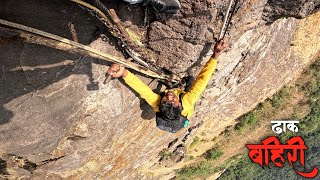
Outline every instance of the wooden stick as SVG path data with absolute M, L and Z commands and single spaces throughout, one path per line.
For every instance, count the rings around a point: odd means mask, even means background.
M 218 39 L 219 40 L 221 40 L 223 38 L 224 30 L 227 24 L 227 22 L 232 5 L 233 1 L 234 0 L 229 0 L 228 5 L 228 6 L 224 19 L 223 25 L 220 32 Z M 227 31 L 226 29 L 225 31 Z
M 126 67 L 142 73 L 148 76 L 160 79 L 172 80 L 172 77 L 162 74 L 158 74 L 140 65 L 129 62 L 125 59 L 101 52 L 95 49 L 59 36 L 52 34 L 33 28 L 19 24 L 0 19 L 0 24 L 12 27 L 17 29 L 0 28 L 3 30 L 8 31 L 15 32 L 19 33 L 19 38 L 20 36 L 24 42 L 33 43 L 47 46 L 69 52 L 74 53 L 78 53 L 84 55 L 93 57 L 108 61 L 114 63 L 118 63 L 123 65 Z

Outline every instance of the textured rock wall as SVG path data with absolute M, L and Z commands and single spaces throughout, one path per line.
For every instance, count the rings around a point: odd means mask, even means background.
M 273 22 L 278 19 L 282 17 L 290 17 L 301 18 L 305 17 L 318 9 L 319 9 L 320 1 L 318 0 L 315 1 L 311 0 L 304 0 L 284 1 L 268 0 L 268 1 L 264 9 L 264 19 L 269 22 Z
M 13 176 L 27 177 L 35 179 L 55 179 L 59 178 L 88 179 L 104 178 L 111 179 L 146 179 L 159 178 L 158 154 L 174 139 L 183 137 L 185 130 L 172 135 L 161 131 L 155 127 L 154 114 L 148 105 L 120 80 L 111 81 L 108 85 L 102 85 L 106 64 L 98 60 L 72 55 L 44 47 L 22 43 L 16 40 L 2 38 L 0 42 L 1 47 L 0 108 L 1 112 L 0 123 L 0 158 L 8 163 L 7 171 Z M 191 125 L 204 121 L 204 125 L 196 132 L 202 139 L 211 139 L 218 134 L 236 118 L 248 111 L 300 74 L 305 67 L 318 55 L 320 47 L 320 15 L 317 11 L 319 1 L 292 1 L 288 2 L 258 1 L 239 1 L 227 38 L 230 42 L 230 47 L 221 55 L 218 69 L 196 107 L 196 111 L 191 120 Z M 213 38 L 218 35 L 227 1 L 197 1 L 181 0 L 182 10 L 176 15 L 163 16 L 165 22 L 152 22 L 149 31 L 141 27 L 141 19 L 136 20 L 133 12 L 141 10 L 139 5 L 131 6 L 125 4 L 111 5 L 119 10 L 121 18 L 133 22 L 130 28 L 137 29 L 136 24 L 149 40 L 148 46 L 159 55 L 157 63 L 176 72 L 182 72 L 194 67 L 198 72 L 202 65 L 206 62 Z M 68 21 L 73 21 L 79 30 L 78 34 L 83 34 L 79 40 L 87 44 L 95 28 L 92 24 L 100 24 L 90 16 L 72 4 L 58 1 L 29 3 L 25 6 L 18 6 L 23 2 L 5 1 L 1 4 L 0 17 L 6 19 L 28 25 L 70 38 L 66 27 Z M 8 154 L 24 157 L 38 165 L 32 174 L 14 163 L 13 156 Z M 121 55 L 114 47 L 100 38 L 90 44 L 95 48 L 117 55 Z M 311 12 L 315 13 L 303 19 L 297 19 L 293 17 L 304 17 Z M 148 83 L 152 80 L 142 76 L 144 82 Z M 35 11 L 25 11 L 37 7 Z M 153 83 L 152 88 L 156 88 L 157 84 Z M 167 169 L 166 174 L 173 170 Z

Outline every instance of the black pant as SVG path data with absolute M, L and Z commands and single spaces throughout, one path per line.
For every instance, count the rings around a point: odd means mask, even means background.
M 189 91 L 195 79 L 193 76 L 189 76 L 185 78 L 186 83 L 185 88 L 185 90 L 183 91 L 188 92 Z

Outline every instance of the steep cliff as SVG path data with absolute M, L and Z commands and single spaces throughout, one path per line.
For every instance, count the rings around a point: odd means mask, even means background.
M 185 129 L 173 135 L 162 131 L 155 127 L 154 114 L 151 108 L 120 80 L 113 80 L 107 85 L 102 85 L 107 64 L 99 60 L 73 55 L 49 48 L 31 44 L 25 44 L 17 39 L 8 39 L 1 32 L 0 47 L 1 51 L 0 92 L 0 167 L 2 174 L 37 179 L 78 178 L 89 179 L 95 178 L 119 179 L 144 179 L 161 178 L 160 175 L 171 174 L 180 164 L 173 165 L 161 172 L 156 170 L 164 165 L 159 164 L 159 153 L 177 138 L 181 139 L 185 133 Z M 203 121 L 205 122 L 197 131 L 197 135 L 203 139 L 211 139 L 219 134 L 227 126 L 233 123 L 234 119 L 247 112 L 300 74 L 305 67 L 320 53 L 320 14 L 318 10 L 320 2 L 316 0 L 275 1 L 271 0 L 253 1 L 239 1 L 227 38 L 231 46 L 221 55 L 217 70 L 201 99 L 196 105 L 196 110 L 191 120 L 191 126 Z M 203 1 L 181 0 L 182 11 L 175 15 L 160 15 L 164 21 L 157 20 L 150 23 L 150 28 L 143 28 L 143 8 L 138 5 L 131 6 L 127 4 L 108 1 L 107 5 L 116 9 L 123 21 L 132 22 L 129 27 L 145 37 L 147 46 L 158 55 L 157 63 L 177 73 L 194 68 L 198 72 L 208 58 L 213 39 L 219 33 L 227 1 Z M 96 26 L 101 24 L 93 17 L 71 2 L 50 1 L 41 2 L 35 1 L 13 1 L 1 1 L 0 18 L 9 20 L 34 27 L 66 37 L 72 38 L 66 27 L 69 21 L 74 22 L 81 42 L 85 44 L 89 43 Z M 106 52 L 121 56 L 112 42 L 98 38 L 89 45 Z M 150 83 L 151 79 L 141 76 L 145 83 Z M 171 147 L 172 151 L 180 143 L 176 143 Z M 152 88 L 156 89 L 157 84 L 153 83 Z

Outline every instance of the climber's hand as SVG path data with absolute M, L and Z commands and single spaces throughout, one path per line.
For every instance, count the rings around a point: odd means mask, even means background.
M 227 42 L 223 39 L 222 39 L 218 41 L 214 47 L 213 53 L 214 52 L 213 56 L 216 60 L 220 54 L 227 46 Z
M 223 39 L 222 39 L 218 41 L 214 48 L 214 52 L 217 53 L 219 53 L 224 50 L 227 46 L 227 42 Z
M 110 68 L 107 71 L 107 73 L 113 77 L 113 78 L 117 78 L 123 76 L 121 77 L 125 77 L 124 75 L 128 74 L 124 72 L 126 71 L 125 67 L 124 67 L 119 64 L 112 64 Z

